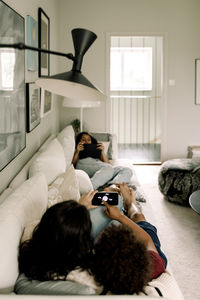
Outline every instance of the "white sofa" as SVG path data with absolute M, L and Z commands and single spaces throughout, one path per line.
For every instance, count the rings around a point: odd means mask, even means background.
M 42 215 L 48 207 L 56 202 L 72 198 L 78 201 L 79 195 L 93 189 L 88 175 L 82 171 L 74 169 L 71 163 L 75 147 L 74 132 L 71 126 L 67 126 L 56 136 L 51 136 L 31 159 L 26 164 L 16 177 L 12 181 L 0 197 L 0 239 L 1 243 L 0 252 L 0 299 L 11 299 L 16 296 L 19 300 L 24 299 L 49 299 L 49 295 L 45 295 L 45 291 L 37 293 L 37 287 L 40 291 L 41 286 L 37 282 L 36 292 L 31 293 L 36 295 L 23 295 L 15 294 L 16 290 L 15 284 L 18 277 L 18 247 L 21 239 L 26 239 L 30 234 Z M 113 164 L 122 164 L 133 168 L 131 164 L 126 161 L 120 161 L 116 159 L 116 138 L 108 134 L 97 135 L 97 138 L 107 139 L 108 154 L 109 158 L 113 158 Z M 76 296 L 73 288 L 71 284 L 69 289 L 64 297 L 67 299 L 82 299 L 87 297 L 87 287 L 83 287 L 83 293 L 81 286 L 77 287 L 78 291 Z M 100 296 L 94 295 L 89 291 L 91 300 L 96 299 L 99 297 L 119 299 L 130 299 L 128 298 L 146 299 L 146 296 Z M 142 203 L 145 214 L 152 220 L 151 210 L 148 203 Z M 138 187 L 138 197 L 143 196 L 139 189 L 138 183 L 133 169 L 132 183 Z M 57 299 L 63 296 L 53 291 L 51 297 L 52 300 Z M 175 287 L 179 294 L 182 295 L 173 277 Z M 67 183 L 68 189 L 62 189 Z M 157 297 L 147 297 L 150 299 L 157 299 Z M 61 283 L 63 290 L 63 284 L 68 284 L 65 282 Z M 23 290 L 22 294 L 27 292 Z M 181 295 L 179 299 L 183 299 Z M 176 299 L 172 297 L 169 299 Z

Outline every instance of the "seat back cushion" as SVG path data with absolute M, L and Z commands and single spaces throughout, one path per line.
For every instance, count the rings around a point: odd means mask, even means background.
M 50 207 L 55 204 L 61 202 L 69 200 L 74 200 L 78 202 L 80 198 L 79 187 L 78 179 L 75 172 L 73 165 L 71 163 L 71 166 L 67 169 L 65 173 L 60 174 L 54 181 L 53 183 L 48 186 L 48 207 Z
M 88 175 L 85 171 L 77 169 L 75 169 L 75 172 L 78 179 L 78 182 L 80 195 L 82 195 L 94 190 L 93 187 L 92 183 Z
M 55 137 L 55 135 L 50 135 L 41 146 L 38 150 L 38 151 L 34 153 L 32 157 L 30 158 L 19 172 L 18 174 L 14 176 L 13 180 L 10 182 L 9 187 L 13 189 L 15 189 L 18 187 L 25 181 L 29 178 L 29 170 L 30 166 L 40 152 L 44 150 L 43 149 L 47 147 L 47 146 Z
M 64 152 L 63 148 L 57 139 L 58 138 L 55 138 L 41 151 L 33 161 L 30 166 L 29 173 L 29 177 L 30 177 L 38 173 L 42 173 L 45 175 L 47 183 L 48 184 L 52 183 L 56 178 L 60 174 L 65 172 L 66 166 Z
M 75 134 L 72 126 L 70 125 L 66 127 L 57 135 L 58 142 L 59 141 L 63 148 L 64 152 L 66 167 L 67 170 L 70 166 L 72 162 L 73 154 L 74 156 L 75 146 Z
M 11 194 L 4 201 L 0 206 L 0 239 L 1 243 L 0 252 L 0 293 L 9 293 L 13 291 L 14 285 L 18 275 L 18 248 L 23 231 L 28 223 L 41 218 L 46 209 L 47 205 L 48 189 L 46 180 L 43 174 L 38 174 L 26 181 Z

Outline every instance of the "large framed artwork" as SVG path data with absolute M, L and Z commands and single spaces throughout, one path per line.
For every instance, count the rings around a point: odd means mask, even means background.
M 50 19 L 41 7 L 39 7 L 38 12 L 38 38 L 39 48 L 46 49 L 44 50 L 49 50 L 50 48 Z M 43 53 L 39 53 L 39 71 L 38 73 L 39 77 L 43 77 L 51 75 L 50 74 L 50 61 L 49 54 Z
M 9 48 L 0 48 L 0 171 L 13 160 L 26 146 L 26 104 L 25 93 L 25 56 L 24 51 L 16 50 Z M 0 1 L 0 43 L 13 43 L 24 42 L 25 38 L 24 34 L 25 30 L 24 25 L 24 18 L 2 1 Z
M 41 116 L 42 118 L 46 116 L 47 114 L 51 112 L 52 108 L 52 93 L 48 91 L 47 90 L 41 89 Z
M 27 107 L 27 131 L 29 132 L 33 130 L 36 126 L 40 124 L 40 109 L 41 104 L 40 97 L 40 88 L 34 83 L 27 83 L 26 85 L 26 89 Z
M 38 24 L 36 20 L 29 15 L 27 17 L 27 44 L 30 46 L 38 48 Z M 27 53 L 27 66 L 29 71 L 37 71 L 38 69 L 38 53 L 35 51 L 28 50 Z

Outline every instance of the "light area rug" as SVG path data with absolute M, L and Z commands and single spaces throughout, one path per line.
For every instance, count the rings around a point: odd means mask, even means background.
M 200 299 L 200 283 L 199 279 L 200 269 L 200 216 L 190 208 L 171 203 L 165 200 L 164 199 L 158 188 L 157 177 L 160 166 L 134 166 L 136 174 L 143 190 L 146 195 L 147 201 L 151 207 L 155 218 L 153 221 L 157 227 L 163 250 L 167 256 L 170 267 L 184 296 L 185 300 L 196 300 Z

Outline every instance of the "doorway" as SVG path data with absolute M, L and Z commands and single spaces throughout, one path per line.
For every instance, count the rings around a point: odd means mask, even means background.
M 110 85 L 109 89 L 110 95 L 110 114 L 109 121 L 110 131 L 118 136 L 118 157 L 130 159 L 135 163 L 160 163 L 161 159 L 161 110 L 162 94 L 163 72 L 163 37 L 159 36 L 114 36 L 110 35 Z

